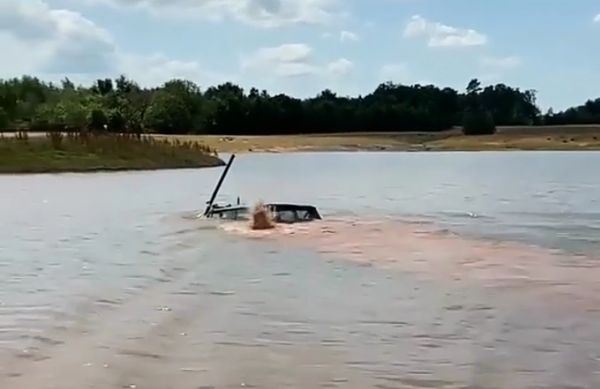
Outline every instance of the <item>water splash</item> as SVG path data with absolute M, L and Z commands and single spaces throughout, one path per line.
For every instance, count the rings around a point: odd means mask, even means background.
M 254 230 L 269 230 L 275 227 L 272 216 L 268 209 L 265 207 L 264 203 L 259 201 L 255 206 L 253 210 L 252 215 L 251 228 Z

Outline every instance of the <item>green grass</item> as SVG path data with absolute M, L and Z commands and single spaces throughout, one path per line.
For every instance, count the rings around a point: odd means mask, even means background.
M 78 134 L 47 133 L 46 136 L 28 137 L 25 132 L 10 137 L 0 136 L 0 173 L 84 172 L 92 171 L 141 170 L 210 167 L 223 165 L 223 161 L 219 159 L 214 151 L 203 145 L 193 142 L 179 142 L 162 141 L 151 137 L 138 137 L 130 134 L 118 135 Z

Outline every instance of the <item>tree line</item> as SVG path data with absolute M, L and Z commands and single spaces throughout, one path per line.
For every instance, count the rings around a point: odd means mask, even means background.
M 492 132 L 496 125 L 522 125 L 582 123 L 600 123 L 600 99 L 561 113 L 542 115 L 536 104 L 536 93 L 532 90 L 522 90 L 501 84 L 482 87 L 478 80 L 472 80 L 464 92 L 428 85 L 403 85 L 390 82 L 381 84 L 372 92 L 364 96 L 352 97 L 340 96 L 330 90 L 325 90 L 314 97 L 301 99 L 282 94 L 273 95 L 255 88 L 246 91 L 238 85 L 226 83 L 203 90 L 191 81 L 175 79 L 153 88 L 144 88 L 125 76 L 114 79 L 100 79 L 89 86 L 75 85 L 67 78 L 58 84 L 43 81 L 31 75 L 0 81 L 0 130 L 65 131 L 157 132 L 171 134 L 244 134 L 248 135 L 363 131 L 440 131 L 467 123 L 483 123 Z

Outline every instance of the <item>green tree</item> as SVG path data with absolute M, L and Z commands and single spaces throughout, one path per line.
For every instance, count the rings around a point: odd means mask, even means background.
M 163 90 L 156 93 L 144 117 L 144 127 L 152 131 L 170 134 L 185 133 L 189 132 L 193 122 L 191 113 L 188 106 L 177 96 Z
M 486 91 L 482 91 L 480 82 L 476 79 L 472 79 L 469 83 L 466 89 L 467 94 L 466 99 L 466 105 L 463 117 L 463 133 L 466 135 L 483 135 L 495 133 L 496 129 L 493 116 L 485 106 L 482 94 Z
M 100 95 L 105 96 L 113 92 L 113 83 L 111 79 L 99 79 L 95 82 L 97 83 L 92 88 L 92 92 Z
M 97 107 L 91 109 L 88 114 L 87 123 L 87 128 L 92 131 L 97 132 L 102 132 L 107 130 L 108 128 L 109 119 L 104 111 L 101 107 Z
M 468 84 L 466 90 L 467 94 L 470 95 L 478 95 L 481 91 L 481 82 L 477 79 L 472 79 Z
M 593 99 L 561 112 L 540 113 L 535 90 L 525 90 L 502 84 L 483 86 L 478 79 L 472 79 L 462 93 L 450 88 L 439 88 L 433 85 L 406 85 L 389 82 L 383 83 L 370 93 L 353 97 L 339 95 L 328 89 L 312 97 L 301 99 L 283 94 L 271 95 L 254 87 L 246 93 L 238 84 L 226 83 L 208 88 L 204 92 L 193 82 L 180 79 L 172 80 L 159 87 L 143 88 L 134 81 L 122 75 L 116 79 L 100 79 L 88 86 L 76 85 L 67 78 L 55 85 L 31 76 L 0 80 L 0 108 L 2 125 L 18 129 L 59 129 L 82 130 L 107 126 L 109 131 L 138 133 L 145 130 L 173 132 L 259 134 L 280 134 L 304 132 L 365 131 L 440 131 L 462 124 L 480 129 L 465 132 L 491 132 L 491 121 L 495 125 L 576 124 L 600 123 L 600 99 Z
M 75 86 L 68 77 L 61 81 L 62 88 L 65 90 L 75 90 Z
M 484 109 L 475 108 L 473 109 L 467 109 L 465 112 L 463 122 L 463 131 L 465 135 L 487 135 L 492 134 L 496 132 L 496 127 L 492 116 L 490 112 Z
M 115 89 L 114 96 L 111 97 L 109 106 L 111 110 L 109 117 L 109 131 L 126 131 L 136 133 L 142 132 L 145 115 L 152 100 L 152 96 L 158 91 L 139 88 L 137 83 L 122 75 L 114 81 Z
M 125 132 L 127 129 L 127 121 L 123 113 L 118 109 L 111 109 L 108 115 L 108 124 L 107 122 L 108 131 L 113 132 Z
M 203 130 L 207 132 L 218 133 L 243 133 L 249 131 L 256 127 L 256 120 L 259 118 L 252 118 L 252 123 L 249 119 L 249 110 L 251 106 L 251 100 L 246 97 L 242 88 L 231 83 L 224 83 L 216 87 L 212 87 L 207 90 L 204 95 L 206 106 L 204 110 Z

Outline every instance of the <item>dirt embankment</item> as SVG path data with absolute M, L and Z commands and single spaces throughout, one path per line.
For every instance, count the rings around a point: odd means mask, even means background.
M 435 133 L 417 132 L 380 132 L 370 133 L 364 132 L 317 134 L 243 136 L 223 135 L 174 135 L 152 134 L 153 138 L 160 140 L 168 139 L 174 142 L 191 142 L 224 153 L 272 152 L 335 151 L 496 151 L 519 150 L 566 150 L 570 151 L 587 150 L 600 150 L 600 125 L 569 125 L 565 126 L 527 126 L 499 127 L 496 134 L 484 136 L 465 136 L 457 129 Z M 37 135 L 32 133 L 32 138 Z
M 461 151 L 544 150 L 600 150 L 600 125 L 584 126 L 500 127 L 495 135 L 483 136 L 465 136 L 457 129 L 436 133 L 412 132 L 364 133 L 310 134 L 262 136 L 194 135 L 176 136 L 154 135 L 159 138 L 166 138 L 197 142 L 221 152 L 287 152 L 310 151 Z

